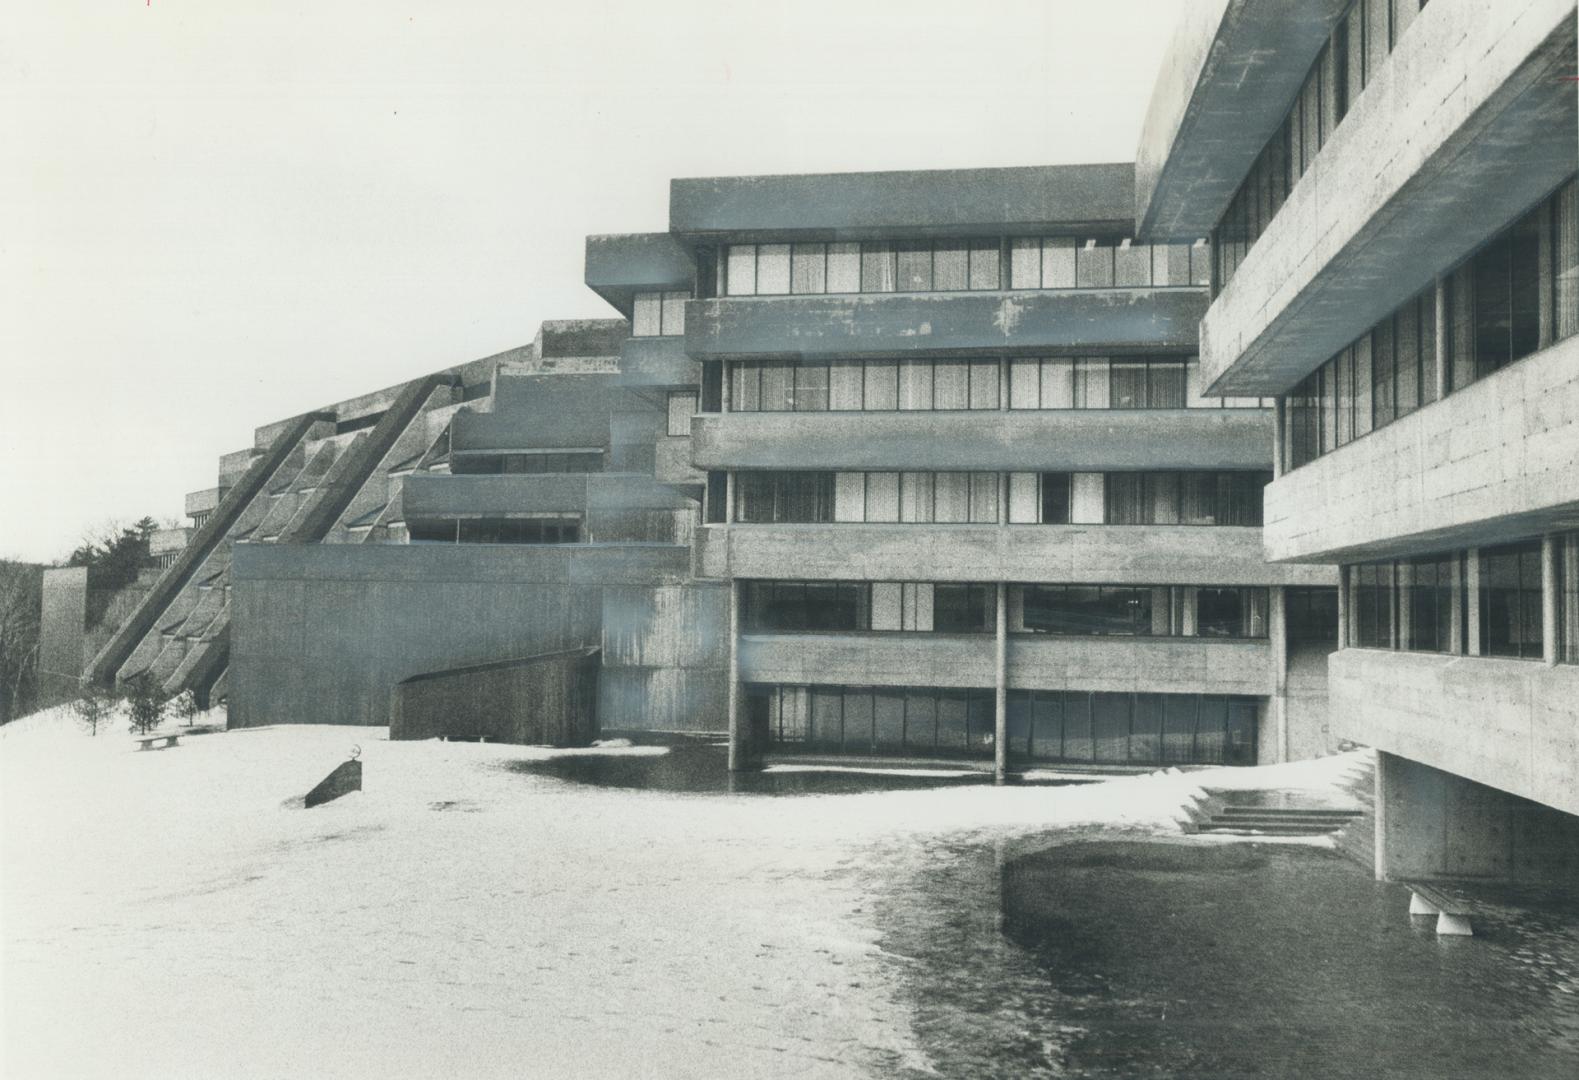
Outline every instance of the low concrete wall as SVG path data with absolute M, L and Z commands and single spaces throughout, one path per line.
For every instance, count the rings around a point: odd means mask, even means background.
M 702 529 L 702 566 L 706 576 L 774 579 L 1080 583 L 1240 585 L 1336 585 L 1337 570 L 1329 566 L 1265 563 L 1259 527 L 853 524 L 712 526 Z
M 1207 306 L 1207 291 L 1199 288 L 1119 288 L 1005 292 L 828 295 L 694 300 L 686 306 L 686 351 L 697 360 L 759 357 L 823 359 L 920 355 L 943 352 L 959 355 L 1076 351 L 1143 353 L 1193 352 L 1198 342 L 1197 325 Z
M 733 413 L 692 417 L 693 461 L 699 469 L 828 469 L 851 468 L 925 470 L 1088 471 L 1166 466 L 1171 469 L 1271 469 L 1274 427 L 1271 409 L 1175 409 L 1167 410 L 1032 410 L 940 412 Z
M 407 678 L 396 686 L 390 729 L 391 739 L 478 738 L 510 743 L 561 746 L 587 745 L 597 733 L 598 650 L 588 648 L 437 671 Z
M 727 730 L 729 589 L 726 583 L 705 582 L 668 585 L 655 588 L 611 587 L 603 591 L 602 620 L 602 667 L 599 709 L 604 730 L 694 732 Z
M 1435 552 L 1554 530 L 1579 515 L 1579 336 L 1531 356 L 1280 477 L 1265 489 L 1266 557 L 1276 560 L 1329 560 Z
M 1537 662 L 1346 648 L 1328 658 L 1332 724 L 1337 735 L 1572 814 L 1579 814 L 1579 719 L 1579 666 L 1549 667 Z
M 71 699 L 78 691 L 78 680 L 85 664 L 85 642 L 88 596 L 88 570 L 84 567 L 50 568 L 43 571 L 37 664 L 39 703 L 46 706 Z

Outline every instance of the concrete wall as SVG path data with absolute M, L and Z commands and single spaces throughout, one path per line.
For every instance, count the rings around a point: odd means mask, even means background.
M 692 417 L 693 462 L 700 469 L 769 468 L 822 469 L 857 468 L 907 470 L 1078 471 L 1155 467 L 1206 469 L 1271 469 L 1273 429 L 1271 409 L 1177 409 L 1173 410 L 1030 410 L 947 412 L 734 413 Z
M 1216 393 L 1280 394 L 1516 217 L 1579 167 L 1579 109 L 1570 76 L 1575 66 L 1574 0 L 1433 0 L 1410 26 L 1207 313 L 1200 327 L 1202 372 Z
M 627 339 L 621 349 L 621 361 L 618 381 L 621 386 L 637 388 L 679 389 L 699 386 L 701 381 L 700 364 L 686 354 L 686 340 L 682 335 L 656 337 L 634 337 Z
M 39 650 L 37 659 L 39 704 L 48 705 L 74 697 L 85 660 L 85 634 L 88 594 L 88 570 L 84 567 L 44 569 L 42 579 L 42 601 L 39 631 Z
M 1579 338 L 1569 338 L 1280 477 L 1265 489 L 1265 538 L 1268 559 L 1349 559 L 1358 556 L 1422 553 L 1500 541 L 1556 529 L 1579 516 Z
M 603 670 L 600 685 L 600 715 L 605 731 L 727 731 L 728 655 L 728 585 L 721 583 L 690 583 L 652 588 L 621 587 L 604 589 L 602 613 Z
M 677 233 L 735 235 L 804 233 L 846 239 L 894 235 L 949 235 L 996 234 L 1011 226 L 1031 233 L 1042 227 L 1132 223 L 1134 206 L 1133 167 L 1127 163 L 996 168 L 673 179 L 670 191 L 670 229 Z
M 1208 305 L 1207 291 L 1195 288 L 1077 289 L 1029 292 L 909 293 L 734 298 L 690 301 L 686 307 L 686 350 L 695 360 L 762 357 L 823 359 L 915 355 L 936 352 L 956 354 L 1041 354 L 1051 350 L 1137 353 L 1194 351 L 1197 343 L 1197 326 Z
M 826 580 L 904 580 L 1236 585 L 1336 585 L 1335 567 L 1265 563 L 1259 527 L 865 524 L 712 526 L 702 529 L 702 565 L 705 576 Z
M 1579 818 L 1393 754 L 1379 753 L 1376 780 L 1376 876 L 1381 879 L 1486 878 L 1502 881 L 1533 882 L 1579 886 Z
M 238 726 L 280 723 L 388 724 L 394 685 L 405 678 L 434 670 L 600 645 L 603 588 L 612 585 L 658 585 L 678 583 L 688 569 L 689 553 L 679 546 L 337 545 L 298 546 L 239 545 L 235 552 L 229 695 L 231 724 Z
M 1125 692 L 1198 693 L 1264 696 L 1271 692 L 1273 679 L 1267 642 L 1223 642 L 1194 639 L 1115 639 L 1013 635 L 1007 643 L 1008 686 L 1013 689 L 1069 689 Z M 995 686 L 994 637 L 988 634 L 892 633 L 749 634 L 741 638 L 740 669 L 743 682 L 975 688 Z
M 459 412 L 454 419 L 452 440 L 455 450 L 480 450 L 600 448 L 608 444 L 608 417 L 617 397 L 612 391 L 612 375 L 556 373 L 503 376 L 497 378 L 493 413 Z
M 1579 667 L 1564 665 L 1549 667 L 1539 662 L 1345 648 L 1329 658 L 1332 726 L 1338 735 L 1575 815 L 1579 809 L 1579 708 Z
M 584 649 L 434 672 L 406 679 L 397 685 L 390 727 L 391 739 L 420 739 L 436 737 L 478 738 L 522 744 L 564 746 L 587 745 L 597 733 L 597 688 L 599 664 L 596 649 Z

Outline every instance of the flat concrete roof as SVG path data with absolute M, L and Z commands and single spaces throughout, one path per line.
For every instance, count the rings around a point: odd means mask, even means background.
M 670 231 L 700 237 L 869 238 L 896 236 L 959 236 L 1092 229 L 1130 231 L 1134 209 L 1133 164 L 1116 163 L 968 169 L 697 178 L 671 180 Z
M 1199 0 L 1179 6 L 1179 23 L 1160 70 L 1142 130 L 1135 168 L 1136 237 L 1147 242 L 1192 240 L 1209 234 L 1262 149 L 1281 124 L 1311 67 L 1351 0 Z

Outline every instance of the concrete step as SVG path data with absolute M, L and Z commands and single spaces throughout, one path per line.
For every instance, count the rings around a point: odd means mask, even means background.
M 1358 809 L 1302 809 L 1246 807 L 1228 806 L 1220 809 L 1216 816 L 1231 818 L 1283 819 L 1298 821 L 1309 820 L 1330 820 L 1344 822 L 1360 815 L 1362 811 Z
M 1211 821 L 1199 827 L 1198 831 L 1205 832 L 1250 835 L 1278 835 L 1311 836 L 1327 835 L 1335 831 L 1334 827 L 1318 824 L 1263 823 L 1229 822 Z

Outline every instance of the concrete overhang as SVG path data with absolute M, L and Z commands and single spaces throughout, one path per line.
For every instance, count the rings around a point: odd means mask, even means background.
M 669 233 L 591 235 L 586 238 L 584 281 L 590 288 L 628 318 L 632 315 L 633 299 L 636 292 L 672 290 L 691 290 L 696 273 L 694 261 L 686 246 Z
M 1188 353 L 1196 350 L 1198 322 L 1209 303 L 1205 289 L 1167 288 L 958 293 L 870 294 L 714 299 L 687 303 L 685 349 L 693 359 L 906 357 L 930 354 L 1038 354 L 1050 351 L 1108 353 Z
M 675 389 L 698 385 L 700 381 L 700 369 L 697 361 L 687 355 L 685 337 L 676 335 L 663 337 L 634 337 L 627 339 L 621 349 L 621 363 L 617 382 L 622 386 L 634 388 Z
M 443 518 L 514 516 L 546 512 L 580 512 L 585 510 L 587 501 L 587 476 L 583 474 L 545 474 L 459 475 L 414 473 L 404 480 L 401 494 L 403 515 L 406 521 Z
M 1489 4 L 1479 0 L 1432 0 L 1357 100 L 1205 316 L 1200 327 L 1202 378 L 1213 394 L 1279 395 L 1465 257 L 1579 169 L 1579 109 L 1571 76 L 1575 65 L 1575 8 L 1573 0 L 1532 0 L 1528 3 Z
M 1311 67 L 1352 0 L 1187 0 L 1163 61 L 1142 128 L 1135 168 L 1136 237 L 1146 242 L 1185 241 L 1208 236 L 1262 150 L 1280 126 Z
M 1120 410 L 736 413 L 692 417 L 692 462 L 700 469 L 847 469 L 1029 471 L 1102 471 L 1110 469 L 1270 469 L 1273 434 L 1272 410 L 1248 409 Z
M 671 181 L 670 228 L 675 234 L 717 240 L 750 239 L 846 239 L 1091 232 L 1129 232 L 1133 225 L 1134 173 L 1131 163 L 677 179 Z

